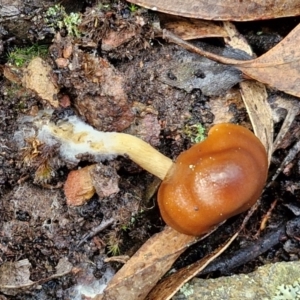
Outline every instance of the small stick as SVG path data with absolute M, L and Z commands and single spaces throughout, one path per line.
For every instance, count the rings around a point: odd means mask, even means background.
M 274 203 L 272 203 L 270 208 L 267 212 L 263 217 L 261 222 L 260 227 L 258 231 L 255 236 L 255 238 L 258 238 L 261 232 L 261 231 L 265 230 L 268 221 L 271 216 L 272 212 L 276 206 L 276 205 L 278 201 L 277 199 L 272 202 Z
M 228 65 L 243 65 L 251 62 L 254 60 L 248 60 L 242 61 L 244 60 L 238 60 L 221 56 L 218 55 L 210 52 L 208 52 L 197 47 L 190 43 L 183 40 L 182 39 L 171 32 L 165 29 L 163 31 L 163 38 L 169 41 L 170 42 L 174 43 L 191 52 L 198 54 L 214 61 Z
M 77 245 L 77 247 L 79 247 L 89 239 L 93 237 L 111 225 L 115 222 L 115 219 L 113 218 L 109 218 L 111 219 L 104 220 L 96 227 L 92 228 L 89 232 L 84 235 L 81 240 Z

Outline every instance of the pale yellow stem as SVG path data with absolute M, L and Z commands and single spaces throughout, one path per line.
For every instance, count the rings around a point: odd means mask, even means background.
M 107 156 L 118 155 L 127 156 L 144 169 L 163 180 L 173 164 L 172 160 L 162 154 L 147 143 L 136 137 L 128 134 L 112 132 L 101 132 L 94 129 L 90 126 L 84 123 L 76 117 L 70 117 L 69 121 L 61 122 L 57 125 L 53 123 L 49 123 L 43 126 L 43 130 L 49 133 L 53 137 L 61 142 L 61 147 L 69 146 L 65 151 L 73 151 L 77 154 L 84 153 L 89 153 L 95 155 L 102 155 Z
M 115 144 L 112 146 L 119 155 L 128 155 L 128 157 L 144 169 L 163 180 L 169 170 L 173 164 L 173 161 L 169 158 L 165 156 L 151 146 L 151 145 L 136 137 L 128 134 L 120 133 L 115 133 Z

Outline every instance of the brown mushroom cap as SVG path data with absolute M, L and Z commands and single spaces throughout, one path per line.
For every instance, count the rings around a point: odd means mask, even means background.
M 193 146 L 188 150 L 180 154 L 176 162 L 169 171 L 158 192 L 158 203 L 162 217 L 166 223 L 174 229 L 185 234 L 199 236 L 209 231 L 216 225 L 231 217 L 247 210 L 258 200 L 266 181 L 268 168 L 267 153 L 259 139 L 250 131 L 242 126 L 231 124 L 218 124 L 211 128 L 206 140 Z

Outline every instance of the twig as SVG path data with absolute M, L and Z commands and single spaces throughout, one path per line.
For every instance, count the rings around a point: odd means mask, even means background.
M 77 247 L 79 247 L 89 239 L 93 237 L 105 229 L 109 226 L 113 224 L 115 221 L 115 219 L 113 218 L 111 218 L 107 220 L 103 220 L 97 227 L 95 227 L 89 232 L 84 235 L 81 240 L 77 245 Z
M 296 156 L 299 153 L 300 149 L 300 141 L 299 141 L 290 149 L 288 154 L 282 162 L 280 166 L 275 173 L 266 187 L 266 188 L 270 187 L 277 178 L 279 175 L 284 169 Z
M 182 39 L 171 32 L 165 29 L 163 31 L 163 38 L 169 41 L 170 42 L 174 43 L 191 52 L 198 54 L 214 61 L 228 65 L 243 65 L 252 62 L 252 60 L 247 60 L 245 61 L 241 60 L 237 60 L 221 56 L 218 55 L 210 52 L 208 52 L 197 47 L 190 43 L 183 40 Z
M 217 271 L 224 275 L 228 274 L 233 269 L 245 264 L 250 261 L 254 259 L 274 246 L 280 242 L 286 235 L 286 225 L 281 225 L 274 230 L 270 232 L 247 247 L 241 249 L 237 251 L 230 256 L 225 257 L 221 257 L 217 259 L 201 272 L 197 275 L 205 275 L 209 273 Z
M 271 216 L 272 212 L 276 206 L 276 205 L 278 201 L 277 198 L 271 205 L 271 206 L 267 212 L 263 217 L 261 222 L 260 227 L 258 231 L 255 235 L 254 238 L 258 238 L 261 232 L 261 231 L 265 230 L 265 229 L 267 225 L 267 223 Z

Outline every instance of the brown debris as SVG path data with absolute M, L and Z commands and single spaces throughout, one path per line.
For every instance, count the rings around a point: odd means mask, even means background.
M 63 51 L 63 58 L 68 59 L 69 59 L 73 52 L 73 46 L 71 40 L 72 39 L 67 39 L 67 40 L 64 46 Z
M 96 42 L 101 41 L 101 50 L 110 57 L 119 59 L 124 57 L 132 59 L 135 55 L 135 53 L 148 47 L 149 47 L 149 42 L 154 36 L 154 29 L 152 25 L 153 21 L 151 16 L 144 10 L 139 10 L 135 12 L 130 12 L 125 5 L 125 9 L 117 12 L 112 8 L 112 10 L 104 11 L 100 7 L 87 8 L 85 12 L 82 16 L 82 21 L 80 25 L 80 30 L 84 31 L 85 35 L 83 39 L 83 45 L 86 47 L 98 48 Z
M 142 103 L 138 102 L 134 102 L 133 107 L 137 115 L 134 122 L 125 132 L 140 138 L 155 147 L 160 145 L 160 139 L 161 125 L 158 119 L 158 111 L 151 106 L 147 106 Z
M 149 238 L 146 242 L 117 273 L 109 283 L 104 292 L 103 295 L 98 295 L 93 299 L 97 300 L 102 299 L 144 299 L 155 284 L 165 273 L 171 266 L 174 261 L 186 248 L 188 243 L 190 245 L 196 242 L 199 238 L 180 234 L 174 230 L 168 227 L 166 227 L 163 231 Z
M 116 170 L 113 166 L 101 164 L 102 163 L 98 163 L 95 167 L 90 170 L 90 174 L 92 182 L 97 193 L 100 198 L 103 198 L 119 192 L 119 187 L 118 185 L 119 177 L 117 174 Z
M 70 106 L 71 104 L 70 97 L 68 95 L 64 95 L 59 99 L 59 103 L 61 107 L 66 108 Z
M 102 39 L 102 44 L 101 46 L 102 50 L 107 51 L 109 51 L 129 41 L 136 33 L 134 30 L 130 31 L 131 30 L 128 30 L 119 32 L 111 31 L 107 34 L 105 38 Z
M 87 122 L 99 130 L 112 131 L 121 131 L 128 127 L 133 120 L 134 116 L 128 101 L 127 96 L 124 90 L 124 78 L 106 59 L 97 57 L 90 54 L 83 55 L 80 51 L 79 54 L 82 60 L 82 66 L 84 67 L 83 74 L 84 78 L 81 80 L 77 75 L 71 79 L 78 97 L 75 100 L 75 105 L 81 115 L 87 119 Z
M 22 80 L 22 73 L 19 68 L 16 68 L 9 65 L 5 65 L 4 67 L 3 65 L 3 74 L 5 77 L 5 78 L 14 83 L 21 84 Z
M 72 206 L 77 206 L 85 204 L 90 198 L 94 195 L 95 191 L 90 173 L 94 169 L 96 165 L 91 165 L 78 170 L 71 171 L 68 176 L 67 180 L 64 186 L 64 191 L 67 201 L 67 205 Z
M 123 75 L 115 69 L 113 65 L 107 60 L 89 53 L 85 53 L 80 49 L 78 44 L 73 45 L 68 37 L 62 37 L 59 33 L 55 37 L 54 43 L 51 47 L 51 52 L 58 67 L 62 69 L 58 76 L 59 84 L 72 90 L 74 101 L 72 101 L 78 112 L 85 120 L 89 124 L 102 131 L 121 131 L 128 127 L 134 119 L 134 115 L 126 93 L 124 89 L 125 84 Z
M 216 23 L 211 21 L 202 20 L 194 19 L 189 18 L 189 19 L 181 17 L 158 13 L 161 23 L 161 27 L 171 31 L 185 40 L 197 39 L 205 37 L 226 37 L 228 36 L 226 32 L 223 27 Z
M 68 66 L 69 62 L 69 60 L 65 58 L 57 58 L 55 61 L 59 69 L 60 68 L 64 68 Z
M 57 98 L 58 88 L 54 84 L 51 79 L 51 74 L 52 68 L 44 61 L 40 57 L 36 57 L 31 61 L 25 70 L 22 82 L 25 87 L 32 90 L 37 93 L 38 96 L 44 100 L 48 101 L 50 105 L 54 107 L 58 107 L 58 102 Z
M 96 191 L 100 198 L 104 198 L 119 192 L 118 182 L 119 178 L 114 167 L 109 165 L 98 163 L 78 170 L 74 170 L 69 173 L 67 180 L 64 186 L 64 190 L 68 206 L 79 206 L 84 204 L 93 196 Z

